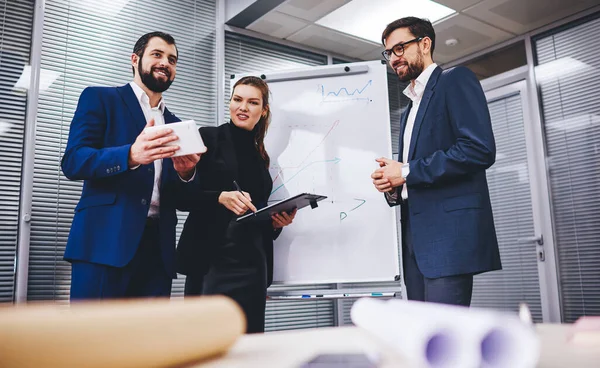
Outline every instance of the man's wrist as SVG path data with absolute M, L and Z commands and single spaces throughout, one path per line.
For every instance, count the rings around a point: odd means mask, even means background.
M 128 165 L 129 169 L 134 169 L 140 166 L 141 164 L 137 162 L 133 159 L 132 149 L 133 145 L 131 146 L 130 146 L 128 154 Z
M 401 175 L 403 179 L 406 179 L 410 172 L 410 167 L 409 163 L 404 163 L 402 166 L 401 171 Z

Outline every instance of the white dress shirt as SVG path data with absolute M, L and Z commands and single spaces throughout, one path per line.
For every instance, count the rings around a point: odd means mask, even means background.
M 154 117 L 155 126 L 165 125 L 164 116 L 165 103 L 161 97 L 157 107 L 151 108 L 148 95 L 143 90 L 143 89 L 134 82 L 129 82 L 139 102 L 147 123 Z M 155 167 L 154 174 L 154 183 L 148 217 L 159 217 L 160 193 L 160 182 L 162 170 L 162 160 L 155 160 L 154 163 Z
M 412 82 L 405 88 L 403 92 L 412 102 L 412 106 L 409 112 L 403 138 L 403 150 L 401 158 L 403 163 L 408 163 L 408 156 L 414 125 L 421 101 L 427 84 L 433 72 L 437 66 L 437 64 L 433 63 L 424 70 L 415 81 L 414 86 Z M 401 194 L 402 199 L 405 200 L 408 198 L 408 191 L 406 183 L 403 186 Z M 410 171 L 410 167 L 408 166 L 405 173 L 409 175 Z

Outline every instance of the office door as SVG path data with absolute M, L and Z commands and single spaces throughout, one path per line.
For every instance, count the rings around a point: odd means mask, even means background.
M 528 303 L 534 321 L 539 322 L 549 319 L 543 301 L 548 299 L 543 285 L 546 281 L 542 265 L 546 260 L 547 245 L 542 229 L 547 228 L 541 224 L 547 217 L 539 210 L 537 188 L 542 180 L 536 174 L 539 165 L 544 165 L 543 152 L 537 152 L 535 141 L 539 139 L 529 116 L 526 81 L 522 81 L 486 92 L 497 149 L 496 162 L 487 172 L 487 176 L 503 269 L 474 277 L 473 307 L 486 307 L 516 312 L 521 302 Z

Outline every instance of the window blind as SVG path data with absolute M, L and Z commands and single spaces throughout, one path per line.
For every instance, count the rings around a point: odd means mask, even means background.
M 600 43 L 593 41 L 600 37 L 600 19 L 597 15 L 583 24 L 577 24 L 548 35 L 544 35 L 534 41 L 537 61 L 536 76 L 539 86 L 551 195 L 551 200 L 558 264 L 559 282 L 563 322 L 572 322 L 582 315 L 600 315 L 600 72 Z
M 27 99 L 26 89 L 18 87 L 17 83 L 21 78 L 30 58 L 31 36 L 32 30 L 34 1 L 12 1 L 0 0 L 0 103 L 2 107 L 0 111 L 0 302 L 12 302 L 14 297 L 14 273 L 16 249 L 17 245 L 22 159 Z

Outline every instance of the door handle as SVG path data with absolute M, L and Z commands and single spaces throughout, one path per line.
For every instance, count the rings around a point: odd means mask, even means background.
M 535 243 L 541 246 L 543 245 L 543 237 L 541 234 L 540 236 L 536 236 L 521 238 L 517 240 L 517 242 L 518 244 L 522 244 Z

